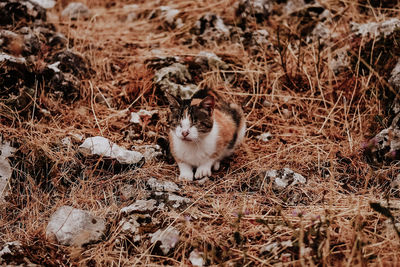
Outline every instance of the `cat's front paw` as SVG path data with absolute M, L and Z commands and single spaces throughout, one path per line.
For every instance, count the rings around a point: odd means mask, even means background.
M 198 167 L 195 174 L 195 178 L 199 178 L 211 176 L 211 166 L 210 166 L 203 165 Z
M 193 181 L 193 172 L 192 167 L 185 163 L 178 163 L 179 168 L 180 172 L 180 174 L 179 179 L 182 180 Z
M 193 172 L 188 170 L 184 170 L 186 171 L 181 171 L 180 174 L 179 178 L 180 180 L 193 181 Z

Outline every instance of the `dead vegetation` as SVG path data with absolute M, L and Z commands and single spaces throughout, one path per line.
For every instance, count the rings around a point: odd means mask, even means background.
M 390 1 L 321 1 L 323 7 L 314 7 L 288 15 L 281 10 L 286 1 L 275 1 L 266 20 L 259 19 L 261 15 L 237 18 L 237 1 L 138 1 L 135 20 L 127 20 L 129 9 L 124 8 L 126 1 L 88 1 L 84 1 L 95 15 L 87 20 L 59 20 L 58 16 L 68 1 L 60 1 L 47 18 L 68 40 L 66 47 L 78 52 L 88 60 L 91 69 L 74 64 L 82 72 L 80 92 L 74 92 L 73 100 L 55 97 L 48 92 L 44 83 L 18 105 L 9 104 L 5 94 L 0 92 L 0 129 L 3 140 L 8 140 L 18 150 L 10 160 L 13 170 L 9 192 L 0 210 L 0 244 L 18 240 L 23 246 L 8 261 L 15 264 L 30 263 L 52 266 L 69 265 L 101 266 L 106 265 L 190 265 L 190 253 L 195 249 L 202 254 L 206 265 L 258 266 L 280 264 L 287 266 L 323 265 L 330 266 L 398 265 L 400 237 L 394 228 L 399 222 L 399 189 L 392 185 L 399 172 L 398 162 L 392 161 L 371 166 L 363 155 L 364 143 L 390 124 L 393 117 L 390 107 L 397 92 L 386 82 L 399 57 L 398 32 L 379 41 L 356 37 L 350 30 L 350 22 L 384 21 L 400 9 Z M 241 104 L 247 116 L 248 128 L 245 142 L 232 158 L 223 163 L 222 169 L 203 184 L 178 181 L 178 168 L 167 154 L 167 104 L 161 90 L 154 83 L 154 74 L 160 67 L 172 65 L 170 61 L 154 62 L 160 54 L 167 57 L 179 56 L 189 68 L 193 84 L 215 88 L 223 97 Z M 176 182 L 181 188 L 179 193 L 193 201 L 183 209 L 172 209 L 152 214 L 152 221 L 140 228 L 141 242 L 122 232 L 118 224 L 121 208 L 149 195 L 145 182 L 151 177 Z M 87 210 L 106 219 L 108 227 L 102 241 L 79 248 L 58 245 L 45 237 L 45 229 L 50 216 L 59 206 L 68 205 Z M 80 137 L 98 136 L 103 136 L 128 149 L 135 144 L 160 144 L 164 153 L 160 158 L 130 169 L 80 155 L 77 148 L 81 143 Z M 287 167 L 307 178 L 307 184 L 277 190 L 264 180 L 263 171 Z M 219 15 L 228 26 L 239 25 L 242 32 L 223 33 L 208 41 L 203 29 L 197 33 L 193 26 L 198 19 L 209 12 Z M 179 243 L 166 255 L 146 237 L 167 225 L 176 227 L 181 233 Z M 202 68 L 194 63 L 199 51 L 213 52 L 229 65 L 227 69 Z M 325 10 L 331 11 L 330 25 L 334 34 L 325 39 L 316 37 L 307 39 L 317 23 L 326 21 L 319 15 Z M 178 27 L 151 13 L 159 6 L 169 6 L 180 11 L 183 26 Z M 159 114 L 139 126 L 129 123 L 129 113 L 140 109 L 159 110 Z M 350 64 L 336 72 L 329 66 L 341 48 L 345 48 Z M 249 32 L 266 29 L 270 44 L 253 42 Z M 266 131 L 271 133 L 271 139 L 265 142 L 255 138 Z M 215 17 L 202 23 L 204 28 L 216 21 Z M 70 145 L 63 145 L 62 141 L 66 136 L 71 138 Z M 131 185 L 130 194 L 123 194 L 127 185 Z

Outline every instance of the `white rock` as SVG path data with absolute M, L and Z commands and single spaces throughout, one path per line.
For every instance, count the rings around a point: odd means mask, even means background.
M 204 254 L 203 252 L 198 252 L 197 248 L 196 250 L 195 248 L 190 254 L 189 256 L 189 260 L 193 266 L 200 267 L 204 266 L 205 265 Z
M 172 202 L 175 203 L 171 206 L 174 208 L 178 208 L 183 204 L 187 204 L 191 202 L 192 201 L 188 198 L 182 197 L 178 195 L 172 193 L 168 193 L 168 202 Z
M 16 150 L 17 149 L 11 146 L 10 147 L 10 142 L 7 141 L 3 142 L 1 136 L 0 138 L 0 156 L 4 158 L 7 158 L 13 155 Z
M 56 3 L 56 1 L 52 0 L 30 0 L 30 1 L 35 3 L 46 9 L 50 9 L 54 7 Z
M 180 234 L 179 230 L 172 226 L 170 226 L 164 230 L 159 230 L 152 234 L 150 234 L 151 239 L 151 243 L 156 243 L 154 242 L 160 241 L 161 243 L 160 247 L 164 254 L 164 255 L 168 254 L 171 249 L 174 248 L 177 243 L 178 243 Z
M 331 31 L 327 24 L 328 23 L 325 23 L 319 22 L 314 28 L 311 34 L 311 36 L 307 36 L 307 42 L 311 42 L 318 39 L 323 43 L 327 41 L 332 35 Z
M 289 15 L 295 12 L 296 12 L 301 9 L 306 5 L 304 1 L 305 0 L 289 0 L 284 7 L 283 10 L 285 14 Z
M 135 200 L 137 201 L 129 206 L 128 206 L 121 209 L 121 213 L 128 214 L 132 213 L 137 212 L 137 213 L 150 212 L 154 211 L 157 207 L 156 208 L 157 201 L 153 199 L 149 199 L 151 200 Z
M 399 59 L 396 65 L 392 71 L 391 73 L 391 77 L 389 79 L 389 83 L 394 87 L 396 91 L 400 91 L 400 59 Z
M 206 37 L 207 37 L 211 36 L 216 34 L 214 33 L 219 33 L 223 35 L 224 36 L 229 36 L 230 31 L 229 30 L 229 29 L 224 23 L 220 16 L 217 15 L 212 13 L 208 13 L 204 15 L 203 15 L 201 19 L 197 21 L 196 20 L 195 27 L 199 30 L 203 29 L 202 28 L 202 24 L 201 20 L 205 21 L 208 25 L 202 34 Z
M 160 8 L 162 16 L 163 16 L 166 22 L 170 25 L 175 27 L 179 29 L 180 28 L 183 26 L 182 20 L 180 18 L 176 18 L 180 11 L 176 9 L 174 9 L 168 6 L 161 6 Z
M 9 179 L 11 178 L 12 174 L 12 169 L 10 164 L 7 158 L 13 155 L 13 154 L 16 150 L 16 149 L 10 146 L 10 142 L 2 142 L 2 138 L 0 136 L 0 202 L 4 201 L 4 197 L 5 197 L 8 191 L 9 187 Z
M 360 35 L 363 37 L 369 36 L 370 38 L 374 38 L 379 36 L 380 34 L 384 34 L 384 36 L 390 35 L 391 34 L 397 29 L 400 27 L 400 20 L 396 18 L 392 18 L 382 22 L 373 22 L 362 24 L 354 23 L 350 23 L 351 29 L 356 35 Z
M 88 7 L 82 3 L 78 2 L 70 2 L 67 7 L 62 11 L 61 16 L 64 17 L 66 17 L 75 20 L 79 18 L 88 19 L 91 15 L 90 11 Z
M 182 99 L 190 99 L 193 94 L 198 90 L 198 87 L 196 85 L 192 84 L 189 84 L 185 85 L 179 85 L 177 89 L 174 91 L 176 91 L 178 95 L 180 95 Z
M 293 242 L 290 240 L 286 240 L 288 241 L 282 241 L 281 244 L 282 246 L 287 248 L 288 247 L 292 247 L 293 246 Z
M 307 183 L 306 182 L 306 178 L 288 168 L 284 168 L 280 170 L 269 170 L 265 172 L 264 179 L 268 180 L 270 179 L 274 181 L 273 186 L 276 189 L 283 189 L 290 185 L 303 184 Z
M 264 17 L 268 15 L 272 10 L 273 5 L 273 1 L 269 0 L 241 0 L 240 2 L 239 0 L 239 5 L 243 10 L 240 16 L 244 18 L 248 16 L 253 16 L 251 17 L 257 16 Z
M 157 191 L 171 192 L 175 192 L 179 191 L 179 187 L 173 182 L 169 181 L 161 181 L 154 178 L 150 178 L 147 182 L 147 184 L 152 190 Z
M 123 164 L 134 164 L 139 162 L 143 158 L 142 154 L 136 151 L 131 151 L 121 147 L 115 144 L 106 138 L 99 136 L 88 138 L 78 147 L 82 152 L 96 155 L 108 157 L 116 159 Z
M 26 62 L 25 58 L 21 57 L 16 57 L 2 52 L 1 54 L 0 52 L 0 63 L 7 61 L 18 64 L 25 64 Z
M 179 96 L 183 99 L 187 99 L 191 97 L 198 88 L 195 84 L 186 84 L 186 82 L 192 79 L 188 69 L 185 65 L 178 63 L 173 64 L 163 68 L 157 71 L 154 76 L 154 83 L 158 85 L 162 89 L 160 90 L 166 91 L 175 96 Z
M 148 119 L 150 119 L 153 115 L 158 113 L 158 111 L 157 110 L 149 111 L 141 109 L 137 112 L 132 112 L 131 115 L 130 122 L 137 124 L 139 124 L 143 123 L 143 120 L 147 118 Z
M 139 16 L 138 13 L 139 5 L 135 4 L 131 4 L 127 5 L 124 5 L 123 10 L 127 12 L 129 12 L 126 18 L 127 23 L 128 22 L 132 22 L 137 20 Z
M 128 219 L 127 218 L 123 218 L 119 223 L 120 227 L 121 227 L 121 231 L 124 233 L 134 234 L 138 233 L 139 228 L 140 224 L 137 222 L 136 218 L 132 218 Z
M 347 50 L 348 52 L 350 48 L 347 46 L 337 51 L 335 51 L 335 53 L 332 59 L 329 64 L 330 69 L 336 74 L 340 73 L 342 70 L 348 68 L 350 65 L 350 59 L 347 53 Z
M 84 138 L 84 136 L 80 134 L 74 133 L 70 133 L 70 135 L 78 141 L 82 141 Z
M 271 141 L 272 135 L 270 132 L 266 132 L 268 133 L 264 133 L 256 137 L 259 140 L 263 142 L 268 142 L 270 139 Z
M 167 67 L 165 67 L 159 70 L 155 73 L 155 83 L 158 83 L 164 79 L 174 78 L 178 80 L 180 83 L 188 81 L 186 80 L 191 80 L 191 76 L 188 69 L 185 65 L 179 63 L 175 63 Z
M 103 235 L 106 228 L 106 224 L 104 219 L 97 217 L 95 217 L 86 211 L 74 208 L 70 206 L 62 206 L 52 215 L 46 229 L 46 234 L 49 238 L 55 236 L 56 239 L 60 244 L 65 245 L 81 246 L 85 244 L 99 240 Z
M 137 195 L 137 187 L 131 184 L 123 184 L 119 189 L 119 193 L 120 193 L 122 198 L 126 200 L 132 198 L 136 197 Z
M 20 253 L 22 252 L 21 247 L 21 243 L 18 241 L 14 241 L 12 242 L 8 242 L 4 244 L 2 249 L 0 251 L 0 264 L 3 264 L 7 262 L 3 262 L 3 261 L 7 260 L 3 257 L 7 255 L 11 255 L 11 256 L 16 253 Z M 12 265 L 8 265 L 6 266 L 10 266 Z
M 262 47 L 262 48 L 266 47 L 269 49 L 273 49 L 273 44 L 268 40 L 269 36 L 270 35 L 268 31 L 264 29 L 260 29 L 253 32 L 252 39 L 252 44 L 253 46 Z
M 162 155 L 161 148 L 159 145 L 147 145 L 143 146 L 144 150 L 143 155 L 145 158 L 146 162 L 148 162 Z
M 57 67 L 60 65 L 60 61 L 58 61 L 54 63 L 47 66 L 48 68 L 52 70 L 56 73 L 57 73 L 61 72 L 59 68 Z
M 385 157 L 389 157 L 395 156 L 396 151 L 400 150 L 400 129 L 397 128 L 397 123 L 394 122 L 399 119 L 400 115 L 399 113 L 393 120 L 392 125 L 388 128 L 385 129 L 378 133 L 375 137 L 370 140 L 368 146 L 373 153 L 377 152 L 378 151 L 387 151 L 385 155 Z M 390 155 L 393 154 L 395 155 Z
M 180 13 L 181 12 L 177 9 L 172 8 L 168 6 L 160 6 L 160 7 L 156 9 L 152 12 L 150 13 L 149 18 L 158 18 L 163 21 L 164 21 L 167 26 L 175 28 L 180 28 L 184 26 L 184 25 L 181 18 L 177 18 Z
M 261 249 L 260 253 L 267 253 L 265 252 L 271 253 L 275 251 L 277 251 L 278 247 L 279 247 L 279 243 L 278 242 L 275 242 L 271 243 L 265 246 Z
M 400 189 L 400 174 L 398 174 L 391 183 L 391 187 L 395 188 Z
M 223 61 L 222 61 L 220 57 L 219 57 L 215 54 L 211 52 L 210 52 L 203 51 L 199 52 L 195 59 L 195 62 L 199 64 L 205 64 L 210 68 L 224 69 L 228 69 L 230 67 Z
M 69 147 L 73 144 L 72 143 L 71 137 L 68 136 L 66 137 L 61 140 L 61 144 L 67 147 Z

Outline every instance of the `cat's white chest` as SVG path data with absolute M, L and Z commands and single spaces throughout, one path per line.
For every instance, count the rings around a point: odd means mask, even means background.
M 174 144 L 172 149 L 173 149 L 175 154 L 178 159 L 194 167 L 197 167 L 203 164 L 212 160 L 212 155 L 216 152 L 218 132 L 218 127 L 215 123 L 212 131 L 205 137 L 196 141 L 184 141 L 177 137 L 175 133 L 171 132 Z

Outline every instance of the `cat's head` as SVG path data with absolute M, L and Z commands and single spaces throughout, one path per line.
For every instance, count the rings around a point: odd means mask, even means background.
M 187 142 L 196 141 L 207 135 L 211 130 L 213 126 L 213 114 L 215 103 L 214 96 L 208 95 L 201 99 L 199 98 L 194 98 L 186 100 L 182 100 L 181 98 L 166 94 L 169 101 L 170 112 L 169 119 L 170 128 L 178 138 Z

